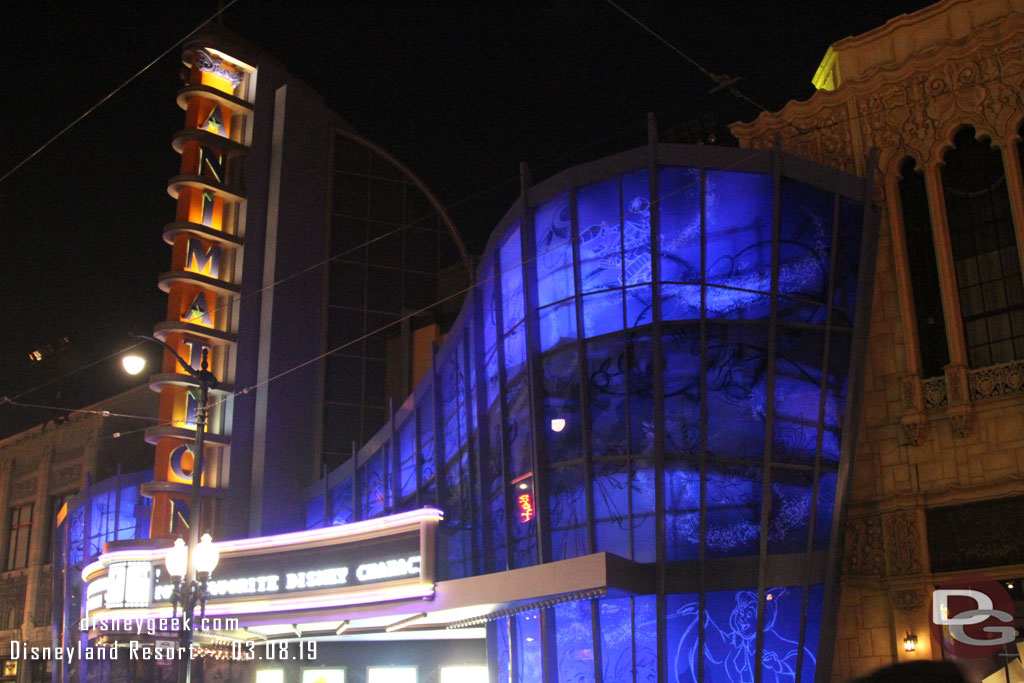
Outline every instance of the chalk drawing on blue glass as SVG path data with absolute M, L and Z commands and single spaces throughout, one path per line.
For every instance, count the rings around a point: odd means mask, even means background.
M 621 232 L 618 221 L 591 226 L 580 231 L 581 251 L 588 251 L 597 257 L 595 262 L 583 276 L 584 281 L 590 281 L 606 273 L 612 276 L 611 281 L 621 286 L 651 282 L 652 276 L 650 250 L 650 201 L 638 195 L 628 204 L 628 212 L 622 222 Z
M 755 680 L 757 625 L 757 594 L 752 591 L 738 591 L 735 596 L 735 604 L 725 624 L 719 624 L 708 611 L 704 619 L 704 678 L 715 681 L 724 680 L 733 683 L 751 683 Z M 779 601 L 789 593 L 786 588 L 771 588 L 766 595 L 763 630 L 762 682 L 770 683 L 795 682 L 800 645 L 797 640 L 781 633 L 779 629 L 798 630 L 798 624 L 777 624 Z M 675 683 L 698 683 L 698 633 L 699 609 L 697 601 L 681 606 L 670 618 L 682 618 L 688 621 L 675 654 L 673 671 Z M 805 646 L 803 652 L 804 666 L 814 666 L 816 656 Z

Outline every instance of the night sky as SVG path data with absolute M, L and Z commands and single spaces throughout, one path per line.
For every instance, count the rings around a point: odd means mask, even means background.
M 367 137 L 388 150 L 418 174 L 448 208 L 471 250 L 479 253 L 493 227 L 517 196 L 519 161 L 529 162 L 536 182 L 571 165 L 645 143 L 647 111 L 655 111 L 662 129 L 686 138 L 698 118 L 723 123 L 754 119 L 758 110 L 713 87 L 708 78 L 605 1 L 291 3 L 238 0 L 223 13 L 223 24 L 259 45 L 323 95 L 326 103 Z M 129 331 L 148 332 L 165 317 L 166 297 L 156 286 L 157 274 L 169 269 L 170 249 L 161 239 L 162 229 L 175 215 L 165 184 L 180 162 L 169 141 L 184 119 L 174 100 L 180 84 L 180 51 L 176 47 L 71 130 L 0 183 L 0 379 L 0 395 L 51 406 L 77 407 L 140 382 L 121 375 L 115 359 L 101 360 L 130 344 Z M 182 3 L 19 3 L 5 10 L 1 22 L 0 176 L 5 174 L 56 133 L 216 12 L 217 2 Z M 737 77 L 742 93 L 770 110 L 812 95 L 811 79 L 830 42 L 874 28 L 899 13 L 926 7 L 929 2 L 645 2 L 616 0 L 623 7 L 712 72 Z M 0 436 L 55 417 L 53 411 L 0 406 Z M 29 363 L 28 352 L 66 336 L 70 345 L 43 363 Z

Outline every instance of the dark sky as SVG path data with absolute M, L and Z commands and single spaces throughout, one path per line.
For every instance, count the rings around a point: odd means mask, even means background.
M 535 2 L 262 2 L 239 0 L 224 12 L 224 24 L 263 47 L 324 96 L 327 105 L 418 173 L 449 208 L 472 251 L 477 251 L 516 196 L 518 163 L 527 160 L 537 181 L 571 165 L 644 143 L 647 111 L 655 112 L 664 131 L 711 112 L 721 122 L 755 117 L 757 110 L 722 91 L 709 95 L 710 79 L 602 0 Z M 162 226 L 174 218 L 174 205 L 165 188 L 179 161 L 169 142 L 184 120 L 174 98 L 179 87 L 180 51 L 175 49 L 0 184 L 0 396 L 14 396 L 91 363 L 96 365 L 23 396 L 22 401 L 70 407 L 131 386 L 111 360 L 95 363 L 127 345 L 130 329 L 147 332 L 165 316 L 166 297 L 156 286 L 157 275 L 169 268 L 170 250 L 161 239 Z M 0 176 L 215 12 L 217 2 L 18 3 L 1 18 Z M 738 77 L 740 91 L 771 110 L 813 94 L 810 79 L 829 44 L 930 3 L 869 0 L 854 2 L 648 2 L 616 1 L 712 72 Z M 0 436 L 52 417 L 52 412 L 0 406 Z M 28 352 L 67 336 L 71 345 L 46 363 L 30 364 Z

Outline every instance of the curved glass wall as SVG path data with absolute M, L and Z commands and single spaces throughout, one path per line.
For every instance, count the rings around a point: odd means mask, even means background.
M 93 485 L 77 494 L 67 502 L 55 532 L 53 548 L 53 623 L 61 647 L 87 647 L 87 634 L 79 629 L 80 620 L 85 616 L 86 598 L 83 594 L 82 569 L 103 553 L 105 543 L 149 538 L 151 499 L 141 496 L 140 485 L 152 481 L 154 472 L 150 470 L 116 476 Z M 55 680 L 85 681 L 84 664 L 77 660 L 68 662 L 58 659 L 54 664 L 56 668 Z M 91 668 L 110 667 L 111 661 L 104 661 Z
M 513 569 L 605 551 L 657 568 L 664 588 L 651 595 L 575 601 L 497 619 L 487 626 L 491 664 L 503 681 L 606 680 L 734 681 L 760 679 L 813 681 L 836 531 L 832 527 L 842 464 L 849 458 L 854 436 L 843 429 L 854 344 L 853 326 L 864 219 L 865 182 L 779 153 L 655 145 L 574 168 L 528 190 L 493 234 L 476 275 L 476 286 L 435 359 L 431 373 L 377 435 L 354 458 L 307 492 L 308 527 L 329 526 L 432 504 L 444 509 L 437 571 L 442 580 Z

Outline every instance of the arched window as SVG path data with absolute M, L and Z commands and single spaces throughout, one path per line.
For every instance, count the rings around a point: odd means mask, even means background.
M 943 367 L 949 363 L 949 356 L 932 230 L 925 181 L 922 173 L 915 170 L 915 161 L 908 158 L 900 168 L 901 179 L 899 185 L 903 223 L 915 309 L 915 313 L 922 372 L 925 378 L 943 374 Z
M 954 138 L 955 148 L 945 155 L 942 177 L 969 366 L 979 367 L 1024 357 L 1024 291 L 1001 154 L 986 142 L 976 140 L 973 128 L 964 128 Z

